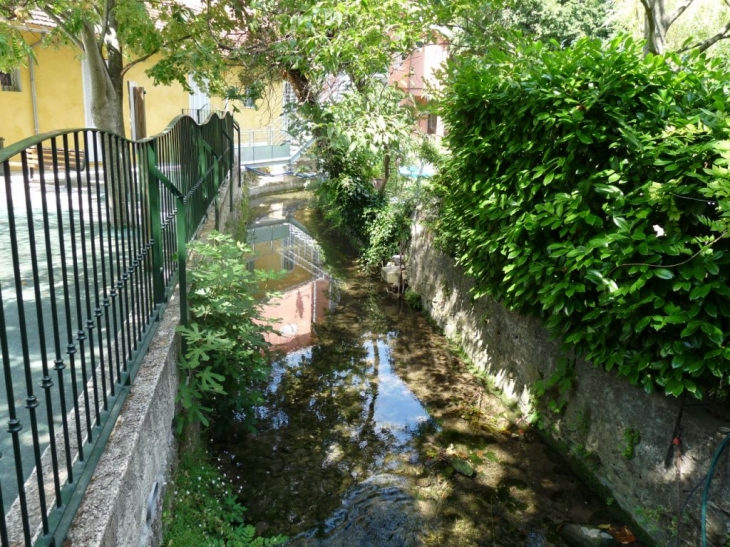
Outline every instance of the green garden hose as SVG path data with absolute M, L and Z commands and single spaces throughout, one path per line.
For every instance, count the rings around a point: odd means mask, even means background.
M 701 506 L 701 547 L 707 547 L 706 519 L 707 507 L 710 485 L 716 465 L 722 453 L 727 446 L 730 445 L 730 433 L 728 433 L 725 438 L 720 444 L 713 458 L 708 471 L 703 492 Z

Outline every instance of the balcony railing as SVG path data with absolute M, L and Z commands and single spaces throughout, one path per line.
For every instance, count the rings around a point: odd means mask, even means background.
M 61 545 L 170 295 L 179 280 L 182 322 L 187 320 L 185 268 L 186 248 L 214 203 L 217 224 L 221 186 L 234 181 L 236 143 L 241 140 L 231 114 L 222 117 L 213 114 L 202 126 L 188 116 L 177 117 L 163 133 L 137 143 L 96 129 L 59 131 L 33 137 L 0 150 L 0 341 L 3 372 L 0 382 L 0 418 L 8 427 L 0 432 L 0 539 L 3 545 Z

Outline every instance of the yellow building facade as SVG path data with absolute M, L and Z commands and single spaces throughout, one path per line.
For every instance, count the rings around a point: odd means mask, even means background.
M 5 146 L 37 134 L 63 129 L 93 127 L 90 106 L 90 85 L 82 54 L 70 46 L 57 48 L 40 46 L 41 38 L 46 30 L 39 28 L 22 32 L 26 42 L 34 48 L 36 59 L 10 73 L 1 73 L 3 84 L 0 90 L 0 138 Z M 266 101 L 260 101 L 256 108 L 250 108 L 238 102 L 234 105 L 216 97 L 208 97 L 196 87 L 196 93 L 190 95 L 178 82 L 168 86 L 155 85 L 145 72 L 156 62 L 154 58 L 131 68 L 125 76 L 124 95 L 123 101 L 126 137 L 132 137 L 129 92 L 129 81 L 145 90 L 146 131 L 148 136 L 161 132 L 175 117 L 192 109 L 203 108 L 232 111 L 242 130 L 261 130 L 271 127 L 281 127 L 283 97 L 282 84 L 275 86 L 268 94 Z

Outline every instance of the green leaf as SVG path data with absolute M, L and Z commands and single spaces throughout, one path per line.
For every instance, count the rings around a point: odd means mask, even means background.
M 620 217 L 614 217 L 613 220 L 620 230 L 626 232 L 630 231 L 630 225 L 624 218 Z
M 711 286 L 708 284 L 702 284 L 694 287 L 690 293 L 689 300 L 696 300 L 700 298 L 703 298 L 708 295 L 711 290 Z
M 714 262 L 709 261 L 704 263 L 705 268 L 709 274 L 713 275 L 717 275 L 719 273 L 720 269 L 718 265 Z
M 674 276 L 673 272 L 665 268 L 659 268 L 653 270 L 655 276 L 660 278 L 663 279 L 668 280 L 674 278 Z
M 703 322 L 701 326 L 702 331 L 706 334 L 711 341 L 717 345 L 723 345 L 724 335 L 722 330 L 716 326 L 709 323 Z
M 635 327 L 635 332 L 640 332 L 645 329 L 647 325 L 648 326 L 651 321 L 651 316 L 646 316 L 637 322 L 637 323 Z

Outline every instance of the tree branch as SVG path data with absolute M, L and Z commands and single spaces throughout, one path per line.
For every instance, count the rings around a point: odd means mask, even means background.
M 106 35 L 109 29 L 109 21 L 110 11 L 109 2 L 108 0 L 104 2 L 104 13 L 99 15 L 102 17 L 102 29 L 100 35 L 100 42 L 103 43 Z
M 42 11 L 51 18 L 54 22 L 63 32 L 76 47 L 83 52 L 86 53 L 86 50 L 83 43 L 72 33 L 69 30 L 65 23 L 57 16 L 53 12 L 48 5 L 43 5 Z
M 648 17 L 651 17 L 653 20 L 653 14 L 652 7 L 649 1 L 650 0 L 640 0 L 643 6 Z
M 691 261 L 702 253 L 706 249 L 710 248 L 728 234 L 728 230 L 724 230 L 719 236 L 709 243 L 703 246 L 695 253 L 687 259 L 677 263 L 667 265 L 663 264 L 633 263 L 625 263 L 617 265 L 610 271 L 607 277 L 613 274 L 613 272 L 619 268 L 631 266 L 646 266 L 652 268 L 664 268 L 666 269 L 679 267 Z
M 677 7 L 673 14 L 666 19 L 665 26 L 668 29 L 684 12 L 693 2 L 693 0 L 686 0 Z
M 691 49 L 697 48 L 700 52 L 704 52 L 717 42 L 726 39 L 730 38 L 730 22 L 728 22 L 722 30 L 713 36 L 707 39 L 689 46 L 683 48 L 679 51 L 682 52 L 687 51 Z
M 171 42 L 164 42 L 161 46 L 146 54 L 132 61 L 125 66 L 120 74 L 123 76 L 133 67 L 147 60 L 153 56 L 158 53 L 163 49 L 171 45 Z M 175 39 L 175 43 L 179 43 L 193 38 L 193 35 L 186 35 Z
M 160 49 L 158 48 L 153 51 L 138 58 L 130 62 L 123 68 L 121 72 L 121 76 L 123 76 L 132 68 L 138 64 L 143 62 L 158 53 L 159 53 Z

